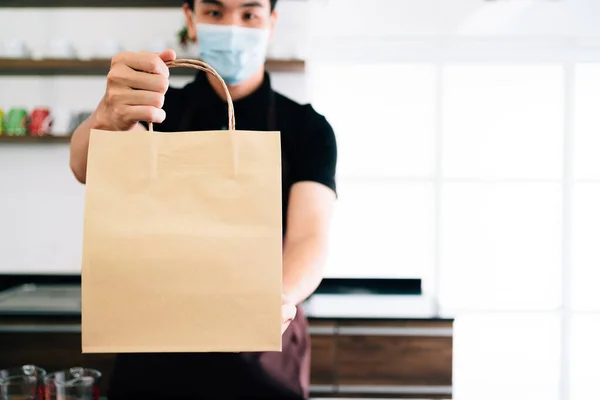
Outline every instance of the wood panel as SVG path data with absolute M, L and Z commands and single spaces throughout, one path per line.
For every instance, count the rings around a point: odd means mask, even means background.
M 410 394 L 388 393 L 379 393 L 375 394 L 366 392 L 364 393 L 350 393 L 346 394 L 334 393 L 324 393 L 316 392 L 313 396 L 320 398 L 343 399 L 349 399 L 353 398 L 365 400 L 366 399 L 372 400 L 373 399 L 405 399 L 424 400 L 425 397 L 427 400 L 442 399 L 452 399 L 452 396 L 448 395 L 438 394 L 429 394 L 425 396 L 421 395 Z
M 335 356 L 336 350 L 335 337 L 330 335 L 313 335 L 311 338 L 311 384 L 318 385 L 334 385 L 337 379 L 336 375 Z
M 343 335 L 338 337 L 337 352 L 340 385 L 424 386 L 431 385 L 448 386 L 452 385 L 452 337 L 373 336 L 347 336 Z
M 401 328 L 405 327 L 422 328 L 447 328 L 451 329 L 453 326 L 453 321 L 444 319 L 430 320 L 373 320 L 346 319 L 342 320 L 338 320 L 337 324 L 340 328 L 349 327 L 380 327 Z
M 336 362 L 335 358 L 336 350 L 335 324 L 330 321 L 310 321 L 310 325 L 309 330 L 311 334 L 311 385 L 334 385 L 335 383 L 337 374 L 336 369 Z
M 174 7 L 181 7 L 185 0 L 0 0 L 0 7 L 70 7 L 84 8 L 93 7 L 138 7 L 142 8 L 161 7 L 165 7 L 169 8 Z
M 393 398 L 450 398 L 450 396 L 437 394 L 433 389 L 431 394 L 412 395 L 400 393 L 392 389 L 404 386 L 437 387 L 452 387 L 452 321 L 407 321 L 310 320 L 312 350 L 311 375 L 313 385 L 334 388 L 352 387 L 352 392 L 335 394 L 344 397 Z M 4 317 L 0 328 L 0 367 L 14 366 L 32 363 L 51 371 L 76 366 L 84 366 L 99 369 L 103 374 L 103 393 L 105 393 L 113 367 L 114 355 L 82 355 L 81 350 L 80 321 L 78 317 L 62 318 Z M 390 387 L 390 392 L 380 391 L 382 387 Z M 318 393 L 324 397 L 329 397 L 328 393 Z M 46 332 L 34 332 L 43 328 Z M 425 334 L 414 336 L 415 332 Z M 376 394 L 372 388 L 379 388 Z M 362 394 L 361 385 L 365 390 Z
M 44 136 L 40 137 L 26 136 L 14 136 L 0 135 L 0 144 L 13 143 L 34 143 L 38 144 L 43 143 L 70 143 L 71 139 L 71 136 Z
M 64 75 L 83 76 L 99 76 L 106 75 L 110 68 L 111 60 L 86 60 L 52 59 L 37 60 L 27 59 L 4 59 L 0 58 L 0 75 L 21 76 L 35 76 L 39 75 L 44 76 Z M 282 60 L 268 59 L 265 64 L 266 70 L 270 72 L 304 72 L 305 64 L 304 60 Z M 192 76 L 198 72 L 194 69 L 188 68 L 171 68 L 171 75 L 176 76 Z
M 95 7 L 174 7 L 181 7 L 185 0 L 2 0 L 0 2 L 0 6 L 5 7 L 76 7 L 80 8 Z

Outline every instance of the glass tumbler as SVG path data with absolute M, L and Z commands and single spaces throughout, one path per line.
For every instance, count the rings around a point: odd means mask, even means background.
M 43 380 L 46 374 L 45 370 L 34 365 L 23 365 L 25 366 L 11 368 L 0 370 L 0 400 L 42 400 L 44 395 Z
M 101 374 L 98 370 L 75 367 L 62 371 L 58 371 L 48 374 L 44 380 L 45 394 L 45 400 L 99 400 Z

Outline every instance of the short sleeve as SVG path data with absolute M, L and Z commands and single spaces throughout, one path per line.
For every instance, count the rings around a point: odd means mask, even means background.
M 294 174 L 294 182 L 309 181 L 320 183 L 330 188 L 336 193 L 336 185 L 337 145 L 335 135 L 333 129 L 325 117 L 321 116 L 309 106 L 305 106 L 308 108 L 306 118 L 306 125 L 298 164 Z

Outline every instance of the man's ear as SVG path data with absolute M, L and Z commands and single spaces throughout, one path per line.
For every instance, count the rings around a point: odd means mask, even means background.
M 276 24 L 278 16 L 277 10 L 273 10 L 270 17 L 270 40 L 273 40 L 273 37 Z
M 195 21 L 195 17 L 194 10 L 191 9 L 188 3 L 184 3 L 183 8 L 187 29 L 188 38 L 194 42 L 197 38 L 197 30 Z

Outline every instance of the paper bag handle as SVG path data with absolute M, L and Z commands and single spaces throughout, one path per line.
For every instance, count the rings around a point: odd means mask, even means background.
M 209 73 L 217 78 L 223 87 L 225 93 L 228 106 L 228 130 L 235 130 L 235 117 L 234 113 L 233 102 L 226 84 L 217 71 L 208 64 L 202 61 L 193 59 L 177 59 L 166 62 L 167 67 L 171 68 L 176 67 L 188 67 L 200 70 Z M 153 131 L 153 122 L 148 124 L 149 131 Z

